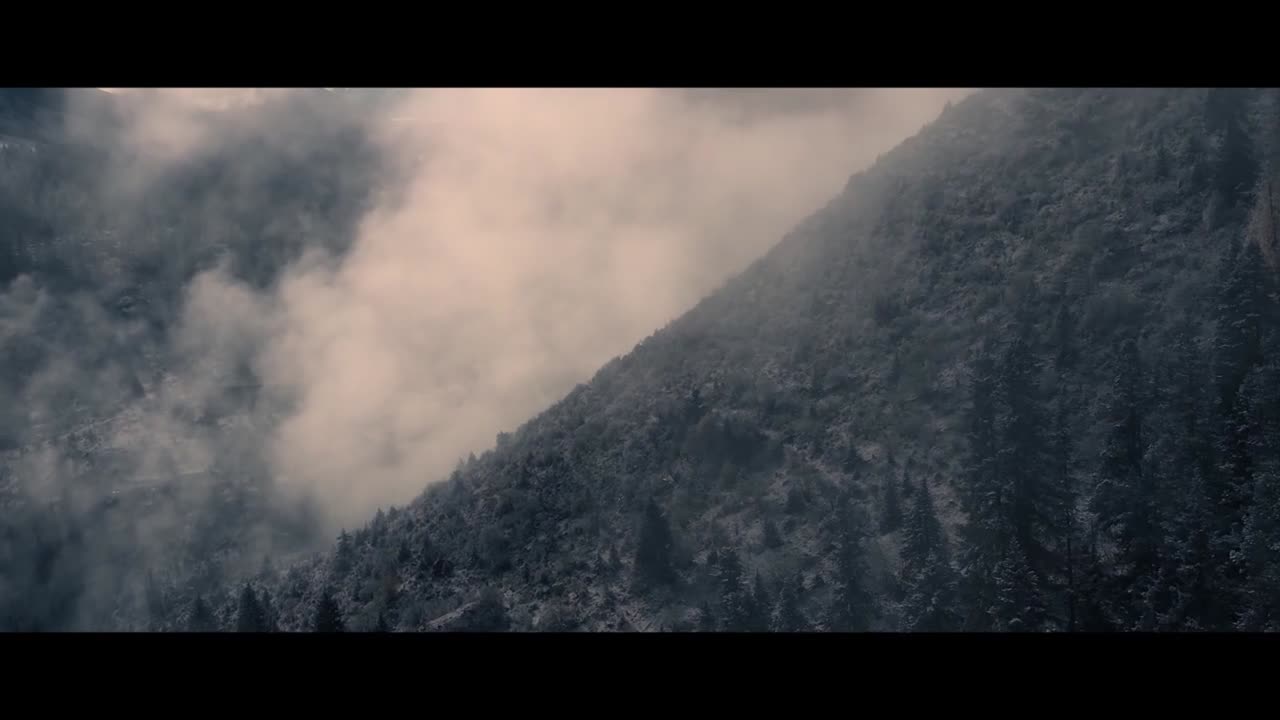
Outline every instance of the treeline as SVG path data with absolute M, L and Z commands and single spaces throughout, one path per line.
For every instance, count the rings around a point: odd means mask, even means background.
M 239 595 L 234 614 L 224 625 L 202 595 L 196 595 L 185 613 L 185 619 L 178 629 L 187 632 L 215 632 L 229 630 L 240 632 L 267 633 L 280 631 L 279 618 L 269 589 L 255 590 L 252 584 L 246 584 Z M 330 591 L 325 591 L 315 603 L 309 632 L 341 633 L 346 631 L 346 624 L 341 610 Z M 373 631 L 386 632 L 390 630 L 381 616 Z

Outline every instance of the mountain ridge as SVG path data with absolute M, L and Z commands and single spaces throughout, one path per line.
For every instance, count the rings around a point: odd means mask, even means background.
M 272 582 L 283 629 L 303 629 L 312 598 L 332 590 L 357 629 L 388 621 L 402 629 L 423 629 L 479 594 L 517 629 L 760 628 L 760 604 L 771 598 L 793 597 L 808 628 L 900 629 L 919 583 L 902 578 L 902 553 L 931 536 L 929 514 L 936 512 L 952 547 L 963 548 L 972 528 L 972 442 L 965 435 L 983 355 L 998 354 L 999 368 L 1015 361 L 1021 342 L 1034 361 L 1029 392 L 1061 419 L 1051 438 L 1072 436 L 1070 483 L 1090 483 L 1107 431 L 1093 419 L 1110 400 L 1116 345 L 1133 338 L 1152 359 L 1185 322 L 1199 323 L 1203 343 L 1214 320 L 1188 299 L 1213 292 L 1225 251 L 1242 242 L 1248 206 L 1224 176 L 1225 136 L 1211 126 L 1215 103 L 1237 102 L 1211 90 L 986 90 L 951 106 L 940 118 L 850 179 L 845 190 L 742 273 L 512 433 L 403 509 L 393 509 L 340 540 L 337 550 Z M 1233 115 L 1255 135 L 1265 132 L 1266 97 L 1253 92 Z M 655 586 L 644 581 L 645 527 L 665 539 Z M 909 514 L 928 497 L 908 536 L 889 503 Z M 1029 538 L 1060 555 L 1060 542 L 1031 528 Z M 1043 583 L 1057 584 L 1056 570 L 1044 565 Z M 1071 518 L 1094 513 L 1076 500 Z M 929 569 L 945 576 L 960 560 Z M 1013 567 L 996 564 L 992 583 Z M 1116 606 L 1112 624 L 1129 610 Z

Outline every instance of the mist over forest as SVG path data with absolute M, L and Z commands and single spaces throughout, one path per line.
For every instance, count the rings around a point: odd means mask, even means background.
M 13 89 L 0 89 L 0 629 L 184 631 L 757 630 L 891 631 L 1272 630 L 1280 615 L 1280 576 L 1271 549 L 1278 536 L 1275 246 L 1280 97 L 1272 90 L 664 89 Z

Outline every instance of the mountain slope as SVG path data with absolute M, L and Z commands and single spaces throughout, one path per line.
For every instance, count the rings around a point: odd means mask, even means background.
M 1277 124 L 1272 96 L 1256 91 L 1056 90 L 984 91 L 962 102 L 851 181 L 845 191 L 744 273 L 551 408 L 403 508 L 381 513 L 323 557 L 253 581 L 271 594 L 273 621 L 286 630 L 312 629 L 316 603 L 331 595 L 352 629 L 1025 629 L 1233 627 L 1244 621 L 1274 572 L 1264 559 L 1215 580 L 1191 577 L 1212 558 L 1239 558 L 1276 528 L 1253 494 L 1271 492 L 1269 462 L 1232 419 L 1266 402 L 1274 299 L 1259 205 Z M 239 587 L 223 592 L 222 627 L 233 626 Z M 1189 463 L 1171 466 L 1172 450 L 1202 446 Z M 1252 311 L 1232 304 L 1247 285 L 1258 299 Z M 167 627 L 187 627 L 189 611 L 168 615 Z M 1244 321 L 1254 341 L 1229 341 Z M 171 605 L 191 607 L 192 598 L 175 592 Z M 1176 392 L 1178 376 L 1195 392 Z

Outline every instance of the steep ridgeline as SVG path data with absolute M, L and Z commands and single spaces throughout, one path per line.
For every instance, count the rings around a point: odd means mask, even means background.
M 1280 621 L 1280 559 L 1269 549 L 1280 538 L 1277 307 L 1275 292 L 1275 97 L 1261 90 L 1052 90 L 982 92 L 957 105 L 850 182 L 843 193 L 739 277 L 478 458 L 473 458 L 406 508 L 382 512 L 325 556 L 205 598 L 174 596 L 165 627 L 306 630 L 934 630 L 1273 629 Z

